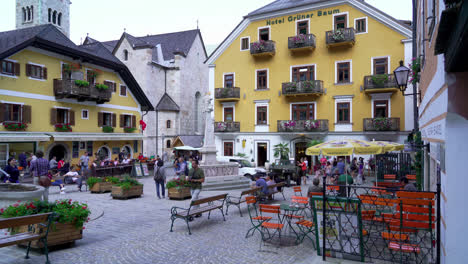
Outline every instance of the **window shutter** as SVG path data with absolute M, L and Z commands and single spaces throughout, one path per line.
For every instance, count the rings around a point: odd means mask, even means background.
M 26 76 L 29 76 L 27 77 L 31 76 L 31 65 L 30 64 L 26 64 Z
M 18 63 L 14 63 L 14 75 L 16 76 L 20 76 L 20 64 Z
M 125 119 L 124 115 L 119 115 L 120 125 L 121 128 L 125 127 L 124 126 L 124 119 Z
M 22 122 L 27 123 L 31 123 L 31 106 L 29 105 L 23 105 L 22 108 Z
M 116 114 L 112 114 L 112 127 L 116 127 Z
M 53 109 L 52 107 L 50 115 L 51 125 L 55 125 L 57 122 L 57 111 L 54 107 Z
M 47 68 L 43 67 L 42 70 L 42 79 L 46 80 L 47 78 Z
M 3 122 L 4 121 L 4 117 L 5 113 L 6 104 L 2 103 L 0 103 L 0 122 Z
M 98 112 L 98 127 L 102 127 L 103 125 L 103 114 L 102 112 Z
M 70 118 L 69 122 L 71 126 L 74 126 L 75 124 L 75 111 L 71 110 L 69 110 L 69 116 Z
M 134 128 L 136 127 L 136 116 L 134 115 L 132 115 L 132 122 L 131 127 Z

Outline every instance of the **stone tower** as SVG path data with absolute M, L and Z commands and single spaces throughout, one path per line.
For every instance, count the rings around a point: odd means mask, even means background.
M 70 0 L 16 0 L 16 28 L 18 29 L 35 26 L 46 24 L 53 24 L 69 38 L 70 32 Z

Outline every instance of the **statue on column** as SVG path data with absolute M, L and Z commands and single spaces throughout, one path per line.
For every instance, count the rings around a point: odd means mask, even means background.
M 205 115 L 205 123 L 204 144 L 201 150 L 203 156 L 202 163 L 208 165 L 217 164 L 216 157 L 216 147 L 214 139 L 214 123 L 212 113 L 214 110 L 213 99 L 210 94 L 211 93 L 206 93 L 204 100 L 204 107 L 203 112 Z

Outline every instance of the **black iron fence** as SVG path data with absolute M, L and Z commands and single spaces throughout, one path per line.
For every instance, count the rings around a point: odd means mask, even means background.
M 414 168 L 412 164 L 412 159 L 410 153 L 387 153 L 385 154 L 376 155 L 376 159 L 370 165 L 371 169 L 376 171 L 379 180 L 383 180 L 385 175 L 392 174 L 396 176 L 395 180 L 399 180 L 409 174 L 415 174 Z

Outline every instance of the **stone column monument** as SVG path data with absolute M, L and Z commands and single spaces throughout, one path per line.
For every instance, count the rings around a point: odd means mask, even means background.
M 217 152 L 215 143 L 214 138 L 214 121 L 212 117 L 212 113 L 214 110 L 213 102 L 213 98 L 207 93 L 204 98 L 205 103 L 203 112 L 205 116 L 204 142 L 201 152 L 203 156 L 202 165 L 213 165 L 217 164 L 216 156 Z

